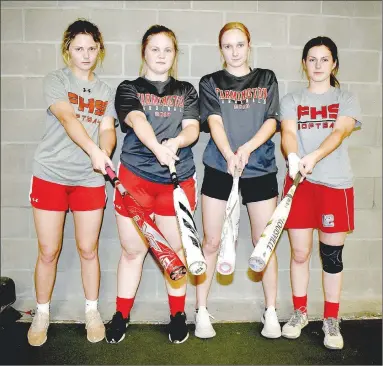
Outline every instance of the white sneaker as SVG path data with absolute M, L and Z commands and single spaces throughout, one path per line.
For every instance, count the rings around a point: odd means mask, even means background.
M 262 317 L 261 320 L 264 325 L 264 326 L 261 332 L 262 336 L 266 337 L 267 338 L 277 338 L 281 337 L 281 327 L 279 323 L 275 307 L 273 306 L 269 306 L 265 312 L 264 312 Z
M 329 317 L 323 320 L 323 325 L 322 330 L 323 330 L 325 334 L 324 343 L 325 347 L 329 348 L 330 349 L 342 349 L 344 345 L 343 338 L 340 332 L 340 328 L 339 324 L 340 322 L 338 319 Z
M 297 309 L 298 310 L 295 310 L 289 321 L 282 327 L 282 336 L 291 339 L 295 339 L 299 337 L 301 333 L 301 331 L 308 323 L 307 313 L 303 313 L 301 310 Z
M 27 335 L 29 344 L 32 346 L 41 346 L 46 342 L 47 338 L 47 333 L 49 325 L 49 313 L 41 311 L 36 311 L 35 315 L 34 315 L 32 323 L 30 327 Z
M 91 310 L 86 311 L 85 316 L 85 327 L 87 331 L 87 338 L 89 342 L 94 343 L 101 341 L 105 336 L 105 327 L 101 318 L 99 311 L 93 309 Z
M 211 315 L 210 315 L 205 306 L 200 306 L 198 310 L 195 314 L 195 324 L 196 326 L 195 331 L 195 335 L 196 337 L 205 339 L 206 338 L 210 338 L 215 337 L 216 333 L 211 323 L 210 318 L 214 319 L 215 318 Z

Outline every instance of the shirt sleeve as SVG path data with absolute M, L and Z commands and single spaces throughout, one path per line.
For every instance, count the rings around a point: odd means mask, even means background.
M 283 97 L 280 103 L 280 119 L 281 121 L 286 120 L 297 120 L 297 107 L 292 96 L 293 95 L 289 93 Z
M 338 116 L 345 116 L 354 118 L 356 121 L 355 128 L 361 127 L 361 110 L 360 106 L 359 101 L 355 94 L 348 92 L 343 92 L 341 97 L 340 99 Z
M 184 108 L 183 119 L 194 119 L 198 120 L 200 119 L 199 110 L 199 101 L 197 92 L 194 87 L 194 86 L 189 83 L 186 83 L 186 91 L 184 99 Z
M 219 100 L 214 88 L 208 78 L 205 77 L 200 80 L 199 87 L 199 101 L 200 109 L 201 131 L 209 132 L 207 120 L 209 116 L 214 114 L 222 116 L 221 111 Z
M 132 111 L 140 111 L 144 113 L 143 107 L 138 97 L 136 87 L 132 84 L 125 81 L 118 86 L 116 91 L 115 104 L 115 109 L 121 126 L 125 124 L 124 120 L 128 114 Z
M 115 103 L 115 98 L 116 90 L 110 88 L 109 91 L 109 95 L 107 107 L 105 112 L 104 116 L 110 116 L 117 120 L 117 114 L 115 108 L 114 101 Z M 117 122 L 116 127 L 118 124 Z
M 57 73 L 51 73 L 44 77 L 43 82 L 43 90 L 44 98 L 46 103 L 46 107 L 48 108 L 55 103 L 59 101 L 65 101 L 69 102 L 68 93 L 65 87 L 64 80 L 57 75 Z
M 280 113 L 279 98 L 279 94 L 278 83 L 275 75 L 272 71 L 272 75 L 271 84 L 269 88 L 267 93 L 266 108 L 265 113 L 264 120 L 271 119 L 275 119 L 277 122 L 277 131 L 281 130 L 280 129 Z

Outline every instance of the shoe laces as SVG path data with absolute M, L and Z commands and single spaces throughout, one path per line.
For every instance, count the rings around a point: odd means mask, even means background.
M 202 313 L 207 315 L 209 318 L 214 319 L 216 318 L 210 314 L 206 308 L 201 311 L 201 309 L 196 310 L 196 314 Z
M 36 311 L 35 315 L 34 315 L 31 327 L 34 331 L 39 331 L 43 330 L 48 327 L 49 321 L 49 314 L 46 314 L 41 311 Z
M 100 314 L 98 310 L 88 310 L 90 311 L 86 312 L 86 327 L 96 326 L 100 324 L 101 323 L 102 325 L 102 320 Z
M 293 314 L 289 321 L 288 322 L 289 325 L 294 327 L 298 324 L 302 322 L 303 318 L 303 313 L 301 309 L 296 309 Z
M 329 317 L 324 320 L 325 326 L 327 329 L 330 336 L 338 336 L 340 333 L 340 329 L 339 320 L 335 318 Z

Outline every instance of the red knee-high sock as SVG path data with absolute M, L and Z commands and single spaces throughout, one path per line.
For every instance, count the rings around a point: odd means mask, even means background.
M 294 310 L 300 310 L 304 313 L 308 312 L 307 311 L 307 295 L 299 297 L 293 295 L 293 300 Z
M 180 296 L 174 296 L 168 295 L 169 304 L 170 310 L 171 315 L 174 316 L 178 312 L 184 312 L 185 307 L 185 303 L 186 295 Z
M 339 308 L 339 303 L 336 303 L 325 301 L 324 306 L 324 317 L 325 319 L 330 317 L 334 318 L 338 318 Z
M 117 297 L 116 300 L 116 310 L 117 312 L 120 311 L 125 319 L 128 317 L 132 307 L 133 307 L 134 299 L 136 298 L 123 298 Z

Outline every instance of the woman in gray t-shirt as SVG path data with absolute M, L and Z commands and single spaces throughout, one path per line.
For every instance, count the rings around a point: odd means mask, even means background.
M 324 344 L 328 349 L 343 349 L 343 339 L 340 332 L 338 316 L 343 267 L 342 251 L 347 232 L 354 229 L 354 194 L 352 185 L 353 178 L 347 150 L 347 141 L 354 128 L 360 124 L 360 110 L 358 102 L 354 95 L 341 89 L 336 74 L 339 68 L 338 52 L 335 43 L 327 37 L 317 37 L 310 40 L 303 49 L 302 64 L 309 82 L 308 87 L 297 92 L 287 94 L 281 101 L 281 110 L 282 146 L 288 159 L 288 174 L 285 182 L 284 193 L 285 195 L 299 170 L 304 179 L 298 187 L 294 197 L 289 217 L 286 223 L 292 250 L 291 261 L 291 278 L 293 297 L 294 313 L 288 322 L 282 327 L 282 336 L 289 338 L 297 338 L 308 322 L 307 313 L 307 292 L 309 277 L 309 265 L 312 248 L 314 229 L 318 229 L 323 270 L 323 280 L 325 299 L 323 329 L 325 335 Z
M 44 95 L 46 103 L 46 130 L 34 156 L 30 197 L 38 240 L 38 256 L 35 272 L 35 282 L 37 302 L 37 310 L 28 334 L 28 341 L 33 346 L 40 346 L 46 342 L 49 323 L 49 308 L 56 275 L 58 258 L 61 249 L 65 217 L 68 209 L 72 210 L 75 224 L 76 242 L 80 257 L 82 282 L 86 299 L 85 312 L 85 320 L 88 340 L 93 343 L 103 340 L 105 333 L 105 329 L 97 308 L 100 278 L 100 268 L 98 254 L 98 239 L 106 201 L 105 180 L 103 176 L 106 162 L 113 165 L 109 157 L 116 143 L 114 121 L 116 116 L 114 108 L 114 94 L 111 88 L 99 79 L 93 71 L 98 63 L 103 60 L 105 53 L 102 36 L 96 25 L 85 20 L 80 19 L 69 25 L 64 34 L 61 47 L 63 59 L 68 66 L 50 73 L 44 79 Z

